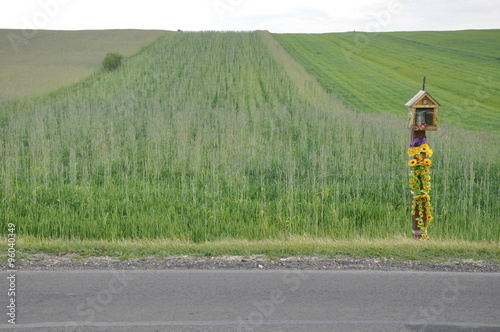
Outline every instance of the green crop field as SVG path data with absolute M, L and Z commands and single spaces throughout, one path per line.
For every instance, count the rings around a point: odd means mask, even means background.
M 35 94 L 42 94 L 64 86 L 70 83 L 74 83 L 91 74 L 100 67 L 103 59 L 108 52 L 117 52 L 126 55 L 131 55 L 142 47 L 164 33 L 163 31 L 141 30 L 62 31 L 40 31 L 8 30 L 0 29 L 0 101 L 10 99 L 31 96 Z
M 384 66 L 364 60 L 359 71 L 378 73 L 364 89 L 358 90 L 363 81 L 348 72 L 337 72 L 339 82 L 352 82 L 351 96 L 325 85 L 328 91 L 335 90 L 344 101 L 355 100 L 372 102 L 372 89 L 395 104 L 383 104 L 385 113 L 354 112 L 329 93 L 268 33 L 169 32 L 136 55 L 127 58 L 122 67 L 113 72 L 100 72 L 80 83 L 44 97 L 0 103 L 0 192 L 1 224 L 15 223 L 19 237 L 49 240 L 148 240 L 168 239 L 173 241 L 260 240 L 300 237 L 343 239 L 391 239 L 411 236 L 407 156 L 409 136 L 405 120 L 395 114 L 406 111 L 403 105 L 420 87 L 420 72 L 400 83 L 401 89 L 381 88 L 390 77 Z M 436 219 L 430 230 L 431 239 L 497 242 L 500 236 L 497 220 L 500 216 L 500 154 L 498 134 L 443 125 L 443 129 L 429 136 L 434 152 L 433 188 L 432 196 Z M 307 42 L 305 37 L 278 35 L 278 39 L 300 60 L 332 49 L 327 43 L 327 49 L 293 51 L 290 45 Z M 439 89 L 439 79 L 426 72 L 429 78 L 429 91 L 445 105 L 452 100 L 455 92 Z M 319 45 L 333 36 L 311 36 L 311 41 Z M 484 110 L 479 121 L 499 119 Z M 311 70 L 322 84 L 329 78 Z M 376 38 L 394 40 L 396 34 Z M 447 116 L 443 106 L 443 124 Z M 3 226 L 0 235 L 7 233 Z
M 500 80 L 500 30 L 481 30 L 475 31 L 421 32 L 366 33 L 360 32 L 325 34 L 280 34 L 275 36 L 293 57 L 318 79 L 319 83 L 328 91 L 337 95 L 349 106 L 362 112 L 385 112 L 406 117 L 405 103 L 412 98 L 421 87 L 423 75 L 427 77 L 427 91 L 441 103 L 440 116 L 440 123 L 452 124 L 471 129 L 500 132 Z

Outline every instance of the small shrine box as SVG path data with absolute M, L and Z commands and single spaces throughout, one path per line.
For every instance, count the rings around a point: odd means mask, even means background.
M 437 117 L 438 109 L 440 105 L 430 94 L 423 90 L 421 90 L 410 100 L 405 104 L 408 108 L 409 121 L 408 126 L 409 129 L 415 131 L 437 131 Z

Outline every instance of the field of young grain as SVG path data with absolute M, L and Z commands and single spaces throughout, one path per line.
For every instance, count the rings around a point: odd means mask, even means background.
M 390 115 L 354 113 L 329 94 L 288 55 L 278 42 L 268 33 L 184 33 L 169 33 L 137 55 L 126 60 L 122 68 L 114 72 L 101 74 L 56 94 L 34 100 L 0 104 L 0 203 L 2 224 L 16 223 L 18 235 L 42 239 L 166 239 L 195 241 L 234 239 L 281 239 L 291 236 L 326 237 L 336 239 L 370 238 L 375 239 L 410 236 L 410 196 L 407 186 L 406 148 L 409 140 L 405 119 Z M 500 173 L 500 150 L 495 148 L 499 135 L 474 132 L 446 126 L 429 140 L 434 149 L 433 198 L 435 222 L 430 231 L 432 238 L 498 241 L 500 231 L 496 221 L 500 215 L 499 187 Z M 406 102 L 419 87 L 410 86 L 401 103 Z
M 427 90 L 442 104 L 440 122 L 482 131 L 500 132 L 500 100 L 498 96 L 500 89 L 500 45 L 498 41 L 500 37 L 500 30 L 478 30 L 473 31 L 419 32 L 366 33 L 360 32 L 325 34 L 283 34 L 275 35 L 289 53 L 313 74 L 324 88 L 340 97 L 346 104 L 359 111 L 368 112 L 384 112 L 403 116 L 407 116 L 403 105 L 421 88 L 423 76 L 427 76 Z

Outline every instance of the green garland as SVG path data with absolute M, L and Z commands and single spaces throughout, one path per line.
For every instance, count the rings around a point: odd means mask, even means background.
M 421 233 L 420 236 L 421 239 L 429 239 L 427 231 L 433 218 L 431 200 L 429 193 L 431 189 L 431 180 L 430 169 L 432 165 L 432 161 L 427 157 L 432 157 L 433 153 L 432 149 L 430 148 L 425 139 L 415 139 L 410 145 L 407 154 L 414 157 L 407 163 L 411 167 L 411 171 L 409 175 L 409 184 L 413 198 L 412 207 L 412 215 L 416 216 L 417 225 Z

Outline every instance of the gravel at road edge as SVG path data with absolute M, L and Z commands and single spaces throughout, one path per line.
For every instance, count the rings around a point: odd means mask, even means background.
M 237 256 L 205 257 L 199 257 L 179 256 L 163 258 L 155 258 L 151 257 L 143 259 L 137 258 L 122 260 L 112 257 L 96 257 L 82 258 L 74 255 L 52 256 L 41 254 L 36 254 L 22 259 L 16 260 L 15 267 L 18 271 L 27 270 L 169 270 L 187 270 L 191 269 L 204 270 L 298 270 L 369 270 L 392 271 L 429 271 L 452 272 L 500 272 L 500 265 L 497 261 L 487 260 L 457 259 L 444 262 L 420 261 L 400 261 L 384 258 L 355 258 L 345 257 L 335 258 L 313 257 L 298 257 L 280 258 L 272 260 L 266 257 L 254 255 L 249 257 Z M 0 266 L 2 270 L 8 270 L 7 262 L 1 261 Z

